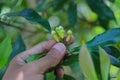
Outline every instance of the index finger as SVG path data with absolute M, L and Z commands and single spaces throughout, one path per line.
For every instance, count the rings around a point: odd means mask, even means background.
M 18 62 L 22 63 L 20 62 L 24 63 L 22 62 L 26 63 L 24 61 L 30 56 L 34 54 L 36 54 L 49 51 L 52 47 L 54 44 L 55 46 L 56 41 L 54 40 L 47 40 L 49 41 L 45 41 L 41 43 L 40 43 L 33 47 L 17 55 L 14 59 L 18 61 L 16 62 Z

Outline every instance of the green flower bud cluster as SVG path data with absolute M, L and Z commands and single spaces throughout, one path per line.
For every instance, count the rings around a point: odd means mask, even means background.
M 71 30 L 65 31 L 65 30 L 62 26 L 58 26 L 60 27 L 56 27 L 53 31 L 52 29 L 51 34 L 55 41 L 56 39 L 56 42 L 62 42 L 63 43 L 68 47 L 68 43 L 72 37 L 72 31 Z M 64 61 L 65 60 L 69 57 L 71 56 L 69 49 L 67 48 L 66 51 L 65 55 L 63 59 L 57 66 L 63 65 L 62 64 Z
M 61 26 L 57 27 L 56 26 L 55 30 L 52 30 L 51 34 L 54 39 L 58 42 L 62 42 L 61 41 L 67 42 L 71 39 L 72 35 L 72 31 L 70 30 L 67 31 L 67 33 L 65 41 L 64 41 L 64 38 L 66 33 L 63 27 Z

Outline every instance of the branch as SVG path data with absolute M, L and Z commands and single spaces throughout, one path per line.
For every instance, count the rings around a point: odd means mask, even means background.
M 1 21 L 0 22 L 0 23 L 9 27 L 13 27 L 18 29 L 22 31 L 25 31 L 31 33 L 35 33 L 35 31 L 28 30 L 24 28 L 22 28 L 18 26 L 8 23 Z

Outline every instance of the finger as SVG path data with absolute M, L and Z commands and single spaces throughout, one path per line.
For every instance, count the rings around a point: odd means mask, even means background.
M 17 61 L 18 65 L 20 63 L 26 63 L 24 61 L 30 56 L 34 54 L 37 54 L 42 52 L 49 51 L 56 42 L 55 40 L 50 40 L 43 42 L 25 51 L 17 55 L 13 60 L 13 61 Z
M 60 43 L 56 43 L 52 48 L 50 51 L 45 57 L 41 58 L 38 60 L 28 63 L 29 64 L 25 67 L 30 67 L 30 70 L 32 70 L 33 73 L 37 73 L 35 72 L 43 74 L 45 72 L 49 69 L 56 66 L 58 64 L 65 54 L 66 48 L 64 45 L 65 44 Z M 33 67 L 32 69 L 31 67 L 32 65 Z
M 44 76 L 43 75 L 40 75 L 38 74 L 38 75 L 32 75 L 28 77 L 28 76 L 23 76 L 26 78 L 22 79 L 21 80 L 44 80 Z M 20 80 L 20 79 L 19 80 Z
M 62 66 L 61 66 L 57 68 L 56 67 L 55 74 L 55 75 L 61 78 L 65 77 L 64 76 L 64 70 Z

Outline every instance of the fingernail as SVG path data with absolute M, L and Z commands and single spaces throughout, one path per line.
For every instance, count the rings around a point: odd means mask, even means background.
M 54 45 L 53 48 L 59 51 L 60 51 L 61 54 L 64 54 L 66 50 L 66 48 L 64 44 L 62 43 L 58 43 Z

